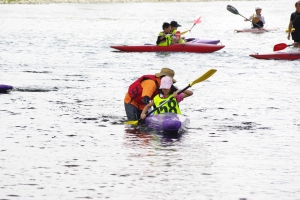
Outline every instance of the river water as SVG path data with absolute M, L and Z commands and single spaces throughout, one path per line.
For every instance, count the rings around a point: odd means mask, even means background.
M 300 108 L 300 81 L 299 60 L 293 61 L 260 60 L 250 57 L 251 53 L 272 52 L 274 44 L 283 43 L 291 44 L 285 31 L 288 25 L 290 15 L 294 10 L 294 0 L 280 1 L 246 1 L 146 3 L 55 4 L 25 5 L 0 5 L 0 84 L 12 85 L 15 89 L 8 94 L 0 94 L 0 199 L 44 199 L 185 199 L 230 200 L 300 199 L 300 158 L 299 154 Z M 189 129 L 179 138 L 166 138 L 151 131 L 143 131 L 123 124 L 126 119 L 123 103 L 124 96 L 128 85 L 141 75 L 157 73 L 164 66 L 175 70 L 178 88 L 183 88 L 210 69 L 218 70 L 211 78 L 193 86 L 194 95 L 181 102 L 181 110 L 190 120 Z M 213 53 L 204 54 L 190 53 L 116 53 L 109 45 L 154 43 L 164 21 L 177 20 L 182 31 L 191 28 L 194 18 L 200 14 L 204 20 L 195 26 L 187 37 L 220 39 L 225 48 Z M 257 3 L 262 6 L 269 28 L 280 28 L 279 31 L 259 34 L 245 33 L 235 33 L 233 29 L 250 28 L 250 22 L 245 22 L 242 16 L 232 14 L 225 9 L 228 4 L 232 5 L 244 16 L 251 16 Z

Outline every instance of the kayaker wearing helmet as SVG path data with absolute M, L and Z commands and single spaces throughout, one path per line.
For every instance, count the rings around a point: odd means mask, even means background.
M 291 14 L 290 21 L 288 28 L 288 34 L 287 39 L 290 40 L 290 35 L 292 35 L 292 39 L 294 40 L 294 46 L 296 46 L 300 47 L 300 1 L 297 1 L 295 4 L 296 11 Z M 291 30 L 294 29 L 294 31 Z
M 162 26 L 163 31 L 159 33 L 158 37 L 157 38 L 156 44 L 159 46 L 167 46 L 171 45 L 172 41 L 170 32 L 171 28 L 170 24 L 166 22 L 164 22 Z
M 161 82 L 161 78 L 165 76 L 170 76 L 175 84 L 176 80 L 172 78 L 175 76 L 175 72 L 171 69 L 167 68 L 162 68 L 160 72 L 153 75 L 144 75 L 139 78 L 129 86 L 128 90 L 124 99 L 124 104 L 126 113 L 128 120 L 138 120 L 141 114 L 143 109 L 154 97 L 158 92 Z
M 265 20 L 264 15 L 263 17 L 261 13 L 262 9 L 261 6 L 257 5 L 255 8 L 255 11 L 256 13 L 252 15 L 246 20 L 244 21 L 252 21 L 252 28 L 263 28 L 265 24 Z

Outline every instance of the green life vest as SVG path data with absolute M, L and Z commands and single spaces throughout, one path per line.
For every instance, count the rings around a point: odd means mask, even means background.
M 170 94 L 168 98 L 161 98 L 160 95 L 160 93 L 153 98 L 154 106 L 155 109 L 157 107 L 166 101 L 168 101 L 168 103 L 166 103 L 154 112 L 154 114 L 169 113 L 174 113 L 181 114 L 181 110 L 180 109 L 177 101 L 175 97 L 174 99 L 172 95 L 171 96 Z M 167 100 L 172 99 L 169 101 Z
M 158 44 L 158 46 L 167 46 L 171 45 L 172 41 L 172 39 L 170 35 L 165 35 L 165 39 Z M 159 36 L 163 36 L 165 33 L 164 32 L 160 32 L 159 35 Z

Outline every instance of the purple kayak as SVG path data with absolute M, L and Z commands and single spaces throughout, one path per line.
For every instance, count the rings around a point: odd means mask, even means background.
M 145 119 L 146 124 L 150 127 L 157 131 L 168 132 L 176 132 L 176 133 L 184 131 L 187 129 L 187 125 L 189 124 L 189 119 L 186 117 L 180 114 L 172 113 L 165 113 L 163 114 L 151 115 Z
M 9 85 L 0 84 L 0 93 L 6 93 L 10 90 L 14 88 L 13 87 Z
M 212 44 L 216 44 L 220 43 L 220 40 L 216 39 L 199 38 L 188 38 L 184 40 L 186 41 L 184 42 L 189 43 L 197 43 Z

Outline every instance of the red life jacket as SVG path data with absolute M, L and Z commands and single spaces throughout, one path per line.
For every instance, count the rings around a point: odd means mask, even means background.
M 158 90 L 159 88 L 157 80 L 155 75 L 143 75 L 129 86 L 128 91 L 129 94 L 131 98 L 130 104 L 133 100 L 135 101 L 139 104 L 144 104 L 144 102 L 142 100 L 142 93 L 143 89 L 141 85 L 141 83 L 143 80 L 150 79 L 154 81 L 155 81 L 157 88 L 155 92 L 154 92 L 150 98 L 151 99 L 153 99 L 156 94 L 158 94 Z

